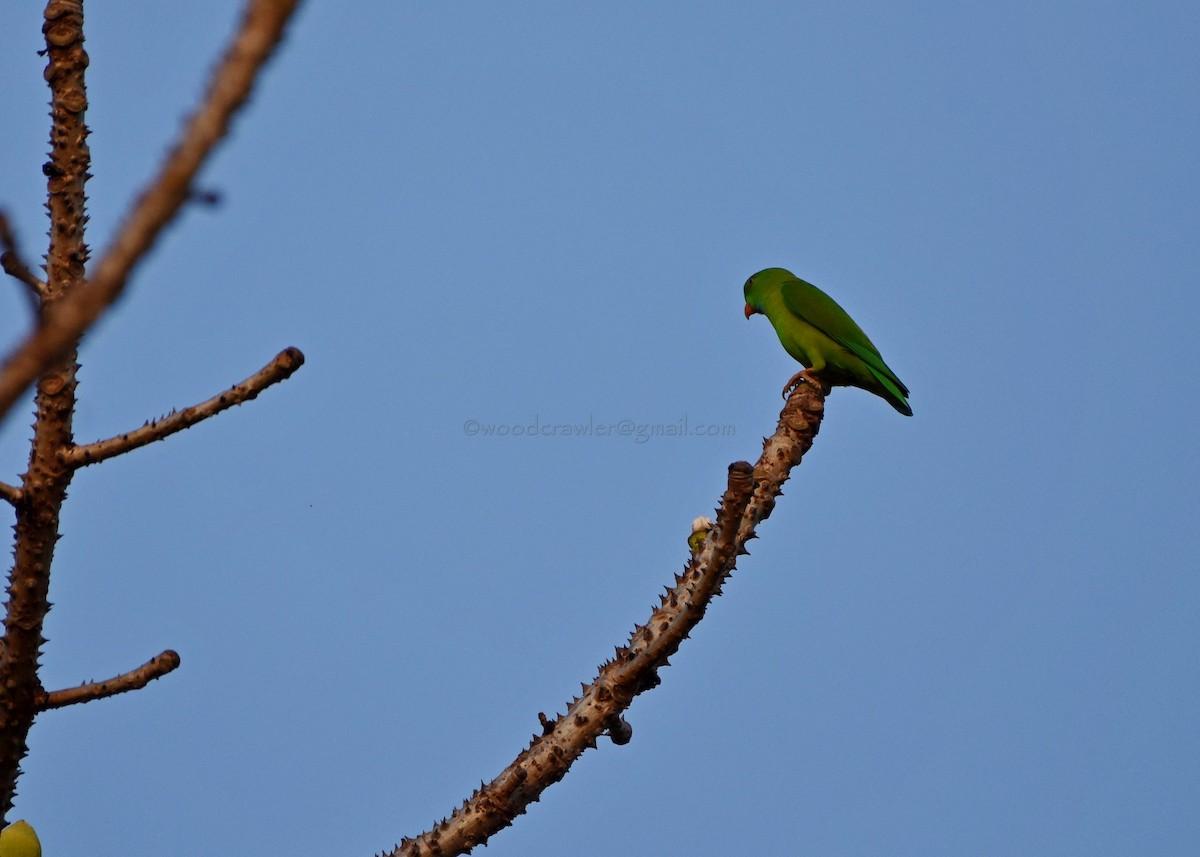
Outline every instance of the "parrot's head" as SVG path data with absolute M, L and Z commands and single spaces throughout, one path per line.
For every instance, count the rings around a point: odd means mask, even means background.
M 794 277 L 790 272 L 781 268 L 769 268 L 758 272 L 747 280 L 744 287 L 745 306 L 744 313 L 748 320 L 752 315 L 764 313 L 766 299 L 769 294 L 778 290 L 783 282 Z

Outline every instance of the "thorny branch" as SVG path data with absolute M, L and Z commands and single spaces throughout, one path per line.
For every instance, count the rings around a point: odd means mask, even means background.
M 248 98 L 260 69 L 280 42 L 286 25 L 300 0 L 250 0 L 239 30 L 213 76 L 204 101 L 190 119 L 158 175 L 138 199 L 115 238 L 94 269 L 85 287 L 77 290 L 45 311 L 37 328 L 6 358 L 0 369 L 0 416 L 5 415 L 29 384 L 57 357 L 66 353 L 98 317 L 120 296 L 134 267 L 189 198 L 193 180 L 210 153 L 226 133 L 232 117 Z M 51 0 L 46 13 L 48 19 L 61 8 L 76 7 L 82 22 L 81 0 Z M 79 105 L 86 105 L 81 71 L 77 98 Z
M 26 739 L 37 712 L 36 697 L 42 689 L 37 675 L 43 624 L 48 608 L 49 577 L 58 535 L 60 511 L 73 473 L 57 459 L 58 451 L 71 446 L 77 369 L 75 357 L 76 334 L 31 367 L 30 380 L 37 374 L 36 415 L 28 465 L 16 510 L 14 559 L 7 592 L 3 645 L 0 649 L 0 818 L 11 808 L 21 761 L 27 751 Z M 82 282 L 89 251 L 84 239 L 86 216 L 85 184 L 89 177 L 90 151 L 87 143 L 85 70 L 89 60 L 83 48 L 83 12 L 80 0 L 49 0 L 43 26 L 47 59 L 45 77 L 51 89 L 51 127 L 49 159 L 44 167 L 51 224 L 46 266 L 46 287 L 40 294 L 39 323 Z
M 245 102 L 262 67 L 277 46 L 299 0 L 248 0 L 241 25 L 212 77 L 207 93 L 156 177 L 138 199 L 100 262 L 86 279 L 89 250 L 83 238 L 87 219 L 85 187 L 91 164 L 84 119 L 88 104 L 85 80 L 88 57 L 83 48 L 83 0 L 48 0 L 43 28 L 48 62 L 44 75 L 51 92 L 51 152 L 46 165 L 50 236 L 44 283 L 34 276 L 22 259 L 7 221 L 0 221 L 3 269 L 27 285 L 36 310 L 36 327 L 0 366 L 0 417 L 7 413 L 33 380 L 37 380 L 34 433 L 28 467 L 19 487 L 0 482 L 0 497 L 16 508 L 14 560 L 9 580 L 0 655 L 0 822 L 12 806 L 30 727 L 38 711 L 135 689 L 179 666 L 177 654 L 166 652 L 134 671 L 109 681 L 47 694 L 37 678 L 43 625 L 49 606 L 49 582 L 63 501 L 76 468 L 164 437 L 235 404 L 254 398 L 264 388 L 288 376 L 304 362 L 299 350 L 287 349 L 261 372 L 216 398 L 118 438 L 77 448 L 73 442 L 76 378 L 76 346 L 87 329 L 121 293 L 133 269 L 191 195 L 193 178 L 227 130 L 232 117 Z
M 79 447 L 72 443 L 72 417 L 75 405 L 75 346 L 88 327 L 120 296 L 134 268 L 182 206 L 195 195 L 194 178 L 249 95 L 257 74 L 278 44 L 299 0 L 249 0 L 242 25 L 213 76 L 205 97 L 158 174 L 135 203 L 114 240 L 85 282 L 84 189 L 91 161 L 86 142 L 82 0 L 48 0 L 45 28 L 53 121 L 51 159 L 46 168 L 52 227 L 45 284 L 23 262 L 5 222 L 3 269 L 27 285 L 39 304 L 38 325 L 0 366 L 0 417 L 37 378 L 37 418 L 29 468 L 20 487 L 0 483 L 0 495 L 17 508 L 16 558 L 10 580 L 4 638 L 0 650 L 0 816 L 10 809 L 28 730 L 37 712 L 137 689 L 177 668 L 179 656 L 168 650 L 137 669 L 109 680 L 49 693 L 38 684 L 37 670 L 59 512 L 74 470 L 161 439 L 253 396 L 291 374 L 304 361 L 298 350 L 287 349 L 259 373 L 217 397 L 120 436 Z M 823 391 L 802 384 L 789 398 L 757 464 L 733 463 L 714 527 L 645 624 L 636 626 L 628 641 L 557 718 L 541 716 L 542 730 L 508 767 L 432 829 L 395 847 L 391 856 L 463 854 L 509 824 L 551 785 L 564 777 L 574 761 L 603 734 L 622 744 L 632 735 L 622 716 L 636 696 L 660 683 L 659 673 L 695 626 L 734 569 L 757 525 L 770 514 L 784 481 L 810 447 L 823 419 Z
M 542 716 L 542 732 L 499 776 L 473 793 L 453 814 L 416 838 L 405 839 L 385 857 L 447 857 L 468 852 L 508 825 L 549 786 L 563 778 L 574 761 L 613 725 L 624 724 L 620 717 L 637 695 L 661 682 L 658 674 L 698 622 L 735 567 L 737 555 L 746 553 L 745 544 L 755 537 L 755 528 L 771 513 L 783 483 L 813 443 L 823 417 L 824 391 L 803 383 L 786 400 L 775 435 L 765 440 L 763 453 L 753 468 L 746 462 L 731 464 L 727 489 L 718 508 L 716 522 L 702 546 L 644 625 L 636 626 L 627 645 L 617 648 L 614 659 L 602 665 L 596 678 L 569 705 L 565 714 L 552 720 Z M 624 729 L 618 737 L 629 739 Z
M 96 700 L 139 689 L 176 669 L 180 664 L 180 656 L 172 650 L 167 650 L 136 669 L 102 682 L 88 682 L 76 687 L 50 692 L 43 692 L 37 696 L 37 708 L 43 711 Z
M 270 363 L 250 377 L 202 403 L 174 412 L 163 418 L 149 422 L 137 429 L 108 439 L 84 445 L 78 445 L 64 451 L 62 456 L 66 463 L 77 468 L 97 463 L 165 438 L 225 410 L 252 400 L 268 387 L 287 379 L 304 363 L 304 356 L 298 349 L 291 347 L 281 352 Z

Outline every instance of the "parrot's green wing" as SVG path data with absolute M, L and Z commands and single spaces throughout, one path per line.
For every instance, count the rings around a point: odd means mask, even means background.
M 863 331 L 835 301 L 814 285 L 797 278 L 784 281 L 781 286 L 781 293 L 786 309 L 800 319 L 823 333 L 863 361 L 873 376 L 886 388 L 903 399 L 909 395 L 909 391 L 884 362 L 877 349 Z

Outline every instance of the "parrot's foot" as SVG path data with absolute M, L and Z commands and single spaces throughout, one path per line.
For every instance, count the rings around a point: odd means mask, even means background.
M 786 400 L 793 391 L 802 383 L 806 381 L 816 387 L 818 391 L 824 393 L 826 389 L 824 383 L 809 369 L 804 369 L 793 376 L 785 385 L 782 392 L 782 397 Z

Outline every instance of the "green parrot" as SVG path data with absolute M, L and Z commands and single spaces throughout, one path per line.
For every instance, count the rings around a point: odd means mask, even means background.
M 42 853 L 40 842 L 33 827 L 23 820 L 19 820 L 4 828 L 0 833 L 0 857 L 41 857 Z
M 883 360 L 878 350 L 862 330 L 835 301 L 815 286 L 780 268 L 768 268 L 753 275 L 745 282 L 745 318 L 764 313 L 772 324 L 785 350 L 806 368 L 791 378 L 783 390 L 784 398 L 804 379 L 819 386 L 854 386 L 871 392 L 884 399 L 903 415 L 912 416 L 912 411 L 907 399 L 910 392 Z

